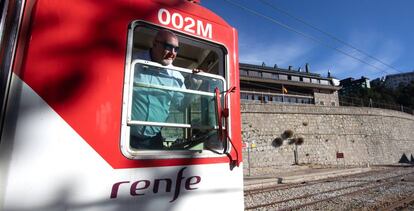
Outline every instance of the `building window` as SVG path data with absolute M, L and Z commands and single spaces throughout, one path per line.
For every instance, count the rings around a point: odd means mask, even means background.
M 291 80 L 294 81 L 300 81 L 300 78 L 297 76 L 291 76 Z
M 263 102 L 265 103 L 269 102 L 269 96 L 265 95 L 263 98 Z
M 273 102 L 283 102 L 283 97 L 281 96 L 272 96 L 271 98 Z
M 317 79 L 311 78 L 311 83 L 319 84 L 319 79 Z
M 260 72 L 256 71 L 248 71 L 249 76 L 258 77 L 260 77 Z
M 265 78 L 272 78 L 272 73 L 262 72 L 262 77 Z
M 240 75 L 244 76 L 248 76 L 248 71 L 246 70 L 240 69 Z
M 310 83 L 310 78 L 306 78 L 304 77 L 303 76 L 302 81 L 306 83 Z
M 298 98 L 297 101 L 298 103 L 305 104 L 311 104 L 311 99 L 307 98 Z
M 327 80 L 320 80 L 320 84 L 325 85 L 329 85 L 329 81 Z
M 287 75 L 279 74 L 278 78 L 279 76 L 279 80 L 288 80 L 288 76 Z
M 284 102 L 291 103 L 297 103 L 297 99 L 294 97 L 284 97 Z

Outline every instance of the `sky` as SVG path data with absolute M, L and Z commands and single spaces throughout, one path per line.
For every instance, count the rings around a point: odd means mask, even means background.
M 217 14 L 238 30 L 239 42 L 239 62 L 260 65 L 264 62 L 266 66 L 272 67 L 276 64 L 280 68 L 287 68 L 291 65 L 294 69 L 303 68 L 309 62 L 311 72 L 327 76 L 328 69 L 332 76 L 339 79 L 351 77 L 357 79 L 364 76 L 372 80 L 386 75 L 414 71 L 414 0 L 408 0 L 270 0 L 201 0 L 201 4 Z

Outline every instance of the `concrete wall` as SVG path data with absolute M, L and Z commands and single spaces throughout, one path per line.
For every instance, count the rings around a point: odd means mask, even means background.
M 299 164 L 340 165 L 363 166 L 368 164 L 389 164 L 398 163 L 404 153 L 409 159 L 414 152 L 414 116 L 397 111 L 369 108 L 306 105 L 256 104 L 243 102 L 242 106 L 242 129 L 243 141 L 248 142 L 251 148 L 243 150 L 245 173 L 249 172 L 253 175 L 259 175 L 266 174 L 280 167 L 288 167 L 295 163 L 294 151 L 297 147 L 297 160 Z M 278 146 L 276 139 L 281 137 L 285 130 L 290 130 L 294 133 L 292 138 L 302 137 L 304 141 L 302 145 L 289 144 L 290 139 L 284 139 L 282 145 Z M 343 153 L 344 158 L 337 158 L 337 153 Z

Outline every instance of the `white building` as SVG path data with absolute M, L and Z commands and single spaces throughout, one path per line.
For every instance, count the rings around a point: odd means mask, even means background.
M 414 81 L 414 71 L 410 72 L 404 73 L 389 75 L 387 75 L 385 79 L 385 86 L 393 89 L 397 88 L 400 84 L 402 85 L 406 85 L 410 83 L 412 82 L 410 81 Z

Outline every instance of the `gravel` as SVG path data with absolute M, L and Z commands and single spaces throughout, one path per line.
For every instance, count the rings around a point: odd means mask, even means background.
M 294 208 L 300 210 L 377 210 L 389 206 L 393 203 L 408 197 L 413 197 L 414 189 L 414 168 L 392 167 L 391 172 L 389 168 L 382 168 L 377 171 L 373 171 L 366 175 L 359 175 L 335 178 L 328 182 L 314 183 L 306 184 L 294 187 L 282 189 L 277 189 L 277 186 L 272 190 L 260 193 L 249 194 L 245 196 L 245 206 L 246 210 L 273 210 L 290 209 Z M 321 201 L 304 207 L 296 208 L 295 207 L 314 202 L 319 200 Z M 410 203 L 407 207 L 408 210 L 414 210 L 414 204 Z M 266 206 L 251 209 L 250 208 L 265 204 L 269 204 Z

